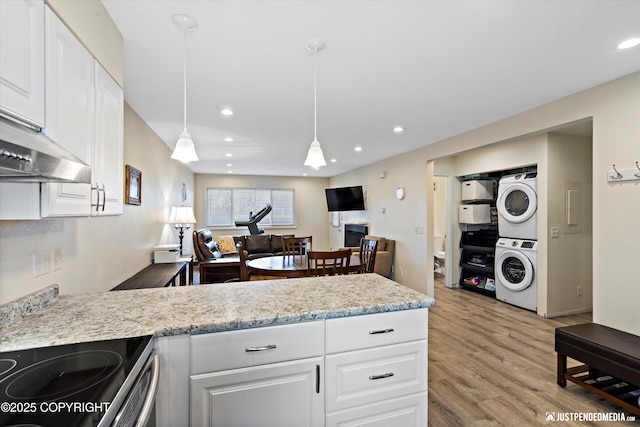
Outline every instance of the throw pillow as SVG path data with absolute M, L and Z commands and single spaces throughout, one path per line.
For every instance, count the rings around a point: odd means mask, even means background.
M 232 253 L 237 251 L 234 240 L 232 236 L 217 236 L 215 239 L 221 253 Z

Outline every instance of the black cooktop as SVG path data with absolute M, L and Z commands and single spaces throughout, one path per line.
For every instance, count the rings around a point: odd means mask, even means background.
M 144 336 L 121 339 L 89 342 L 0 353 L 0 426 L 80 427 L 97 426 L 115 396 L 153 336 Z

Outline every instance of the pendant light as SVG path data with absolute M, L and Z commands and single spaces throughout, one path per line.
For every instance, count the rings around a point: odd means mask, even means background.
M 186 15 L 179 14 L 173 16 L 173 22 L 183 30 L 184 39 L 183 42 L 183 62 L 184 84 L 184 128 L 177 142 L 171 158 L 178 160 L 184 163 L 186 163 L 199 160 L 195 150 L 195 147 L 190 134 L 187 130 L 187 100 L 187 78 L 186 55 L 186 35 L 187 31 L 196 29 L 198 25 L 196 21 L 191 17 Z
M 327 46 L 323 40 L 313 39 L 308 41 L 306 48 L 314 54 L 314 139 L 311 144 L 308 151 L 307 157 L 304 163 L 305 166 L 309 166 L 317 169 L 322 166 L 326 166 L 326 162 L 324 158 L 321 146 L 317 139 L 317 73 L 316 58 L 317 54 L 323 50 Z

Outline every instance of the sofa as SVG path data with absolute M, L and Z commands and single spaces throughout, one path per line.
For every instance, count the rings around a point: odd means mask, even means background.
M 365 238 L 378 241 L 378 245 L 376 253 L 374 272 L 384 277 L 391 278 L 393 270 L 393 264 L 395 248 L 395 240 L 390 239 L 383 237 L 370 235 L 366 235 Z M 359 255 L 359 247 L 351 248 L 354 255 Z
M 236 244 L 240 243 L 247 252 L 248 260 L 267 256 L 282 255 L 283 251 L 282 246 L 282 237 L 293 237 L 293 234 L 282 235 L 270 234 L 261 234 L 259 235 L 225 236 L 216 236 L 215 241 L 222 256 L 233 255 L 237 254 Z

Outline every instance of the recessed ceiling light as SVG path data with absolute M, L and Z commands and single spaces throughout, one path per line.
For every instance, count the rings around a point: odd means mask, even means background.
M 393 131 L 396 133 L 402 133 L 404 130 L 405 129 L 401 126 L 397 126 L 393 128 Z
M 232 110 L 228 108 L 226 108 L 221 111 L 221 113 L 222 115 L 227 116 L 232 116 L 234 114 Z
M 307 176 L 307 173 L 304 173 L 301 175 L 306 176 Z
M 224 138 L 224 141 L 227 142 L 233 142 L 234 140 L 234 139 L 230 137 L 228 137 Z
M 228 157 L 232 157 L 232 153 L 226 153 L 225 156 Z
M 337 159 L 333 158 L 329 161 L 332 163 L 336 163 L 337 161 Z
M 362 147 L 361 146 L 357 146 L 353 149 L 357 152 L 358 152 L 362 151 Z
M 631 38 L 620 43 L 617 47 L 619 49 L 627 49 L 636 46 L 640 44 L 640 38 Z
M 234 173 L 230 170 L 226 172 L 229 174 L 230 174 Z
M 232 164 L 231 163 L 227 163 L 226 166 L 228 167 L 232 167 Z

